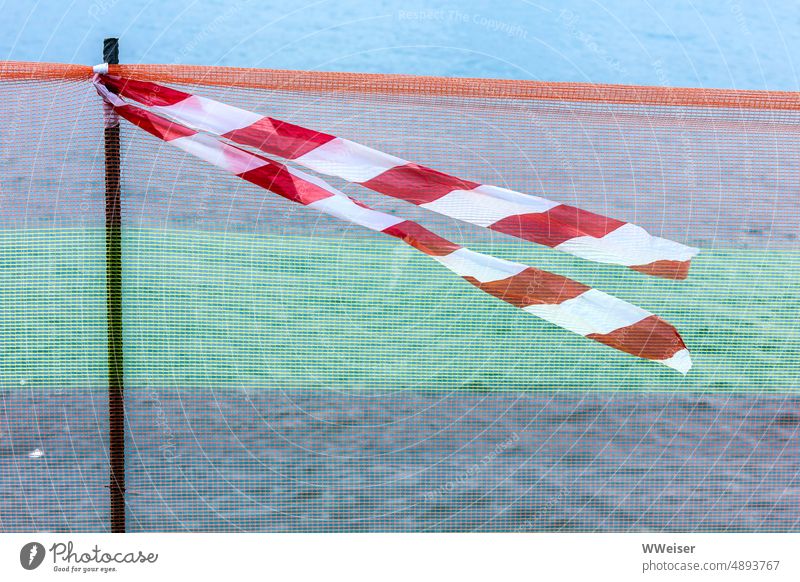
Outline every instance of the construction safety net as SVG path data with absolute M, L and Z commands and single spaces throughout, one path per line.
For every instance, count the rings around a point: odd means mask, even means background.
M 0 531 L 107 531 L 110 527 L 109 355 L 105 128 L 118 125 L 121 211 L 125 509 L 126 531 L 786 531 L 799 529 L 800 327 L 800 94 L 159 65 L 111 65 L 108 70 L 72 65 L 0 62 Z

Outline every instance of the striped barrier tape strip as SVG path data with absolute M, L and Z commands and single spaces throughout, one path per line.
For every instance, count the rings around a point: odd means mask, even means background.
M 254 113 L 200 96 L 196 96 L 154 83 L 103 75 L 99 79 L 114 92 L 164 114 L 182 124 L 292 161 L 308 169 L 356 183 L 380 193 L 404 200 L 449 217 L 553 248 L 595 262 L 623 265 L 646 274 L 673 279 L 685 279 L 688 275 L 691 258 L 697 254 L 698 249 L 652 235 L 639 226 L 532 195 L 461 179 L 402 159 L 345 139 Z
M 98 92 L 117 114 L 154 136 L 188 153 L 287 199 L 341 219 L 398 238 L 431 257 L 481 290 L 554 324 L 627 353 L 662 363 L 685 374 L 691 366 L 690 354 L 676 329 L 660 318 L 634 305 L 559 275 L 473 251 L 444 239 L 415 222 L 374 210 L 344 194 L 318 178 L 224 142 L 126 102 L 96 80 L 95 85 Z

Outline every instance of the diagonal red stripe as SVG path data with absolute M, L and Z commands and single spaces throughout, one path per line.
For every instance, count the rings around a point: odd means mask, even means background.
M 515 275 L 504 280 L 482 283 L 471 277 L 463 277 L 480 289 L 519 308 L 537 304 L 558 304 L 578 296 L 589 290 L 590 287 L 556 274 L 529 267 Z
M 661 319 L 654 314 L 636 323 L 616 330 L 607 334 L 590 334 L 586 337 L 605 344 L 621 351 L 637 356 L 653 360 L 660 360 L 667 359 L 686 347 L 680 336 L 673 326 Z
M 198 133 L 181 125 L 173 123 L 161 117 L 136 107 L 127 105 L 123 106 L 115 107 L 116 112 L 121 116 L 151 134 L 165 141 L 169 141 L 180 138 L 194 135 Z
M 515 215 L 499 220 L 488 227 L 493 230 L 550 247 L 554 247 L 568 240 L 582 236 L 602 237 L 625 224 L 624 222 L 579 209 L 571 206 L 559 205 L 545 212 Z
M 424 253 L 434 256 L 444 256 L 448 255 L 462 247 L 439 236 L 420 225 L 414 222 L 409 221 L 405 221 L 387 228 L 382 231 L 383 232 L 400 239 Z
M 282 165 L 275 163 L 268 163 L 267 165 L 256 168 L 239 175 L 243 179 L 295 202 L 305 205 L 330 197 L 332 193 L 312 183 L 294 176 Z
M 470 190 L 477 188 L 479 184 L 457 178 L 429 168 L 412 163 L 408 163 L 388 170 L 372 179 L 361 184 L 366 187 L 375 191 L 419 205 L 434 201 L 454 190 Z
M 147 106 L 170 106 L 181 102 L 190 97 L 192 95 L 167 87 L 152 83 L 130 79 L 123 79 L 107 76 L 103 76 L 99 79 L 113 92 L 125 97 L 135 100 Z
M 668 279 L 684 280 L 688 277 L 691 261 L 660 260 L 646 265 L 630 266 L 629 268 L 642 273 Z
M 334 139 L 334 136 L 301 127 L 296 125 L 266 117 L 244 128 L 236 129 L 221 136 L 238 143 L 254 147 L 268 153 L 289 159 L 293 159 L 301 156 Z
M 500 220 L 489 226 L 489 229 L 550 247 L 554 247 L 567 240 L 580 236 L 580 232 L 576 228 L 550 220 L 547 213 L 533 213 L 510 216 Z
M 625 222 L 574 207 L 562 204 L 552 208 L 545 213 L 552 221 L 565 224 L 573 225 L 581 234 L 581 236 L 587 235 L 599 238 L 623 226 Z

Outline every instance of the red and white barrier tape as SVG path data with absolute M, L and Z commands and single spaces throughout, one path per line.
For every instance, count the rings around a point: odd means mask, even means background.
M 103 75 L 99 80 L 119 95 L 135 101 L 186 126 L 282 157 L 314 171 L 360 184 L 377 192 L 404 200 L 446 216 L 550 247 L 595 262 L 623 265 L 643 273 L 671 279 L 687 278 L 691 258 L 697 254 L 698 249 L 652 235 L 639 226 L 538 197 L 498 187 L 463 180 L 350 141 L 153 83 Z
M 563 328 L 636 356 L 660 362 L 685 374 L 691 368 L 691 357 L 676 329 L 659 317 L 624 301 L 559 275 L 473 251 L 444 239 L 415 222 L 374 210 L 344 194 L 318 178 L 242 149 L 126 102 L 96 80 L 96 90 L 119 116 L 169 144 L 287 199 L 350 222 L 398 238 L 431 257 L 481 290 Z

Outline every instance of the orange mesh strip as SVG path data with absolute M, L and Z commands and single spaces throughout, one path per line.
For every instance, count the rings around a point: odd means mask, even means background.
M 53 63 L 40 63 L 9 61 L 0 61 L 0 80 L 72 80 L 89 79 L 92 75 L 92 68 L 88 66 L 71 64 Z
M 572 102 L 598 102 L 616 104 L 706 107 L 767 110 L 800 110 L 800 93 L 781 91 L 759 91 L 571 83 L 469 78 L 454 78 L 401 75 L 235 68 L 200 66 L 147 64 L 110 66 L 110 73 L 155 82 L 290 91 L 339 91 L 365 93 L 405 94 L 531 100 L 548 100 Z M 31 79 L 89 79 L 92 74 L 92 67 L 72 64 L 0 61 L 0 80 Z
M 331 91 L 461 97 L 594 102 L 623 104 L 706 107 L 772 110 L 800 110 L 800 93 L 793 92 L 682 88 L 547 82 L 514 80 L 430 77 L 422 76 L 235 68 L 177 65 L 120 65 L 111 67 L 109 72 L 137 79 L 158 82 L 290 91 Z

